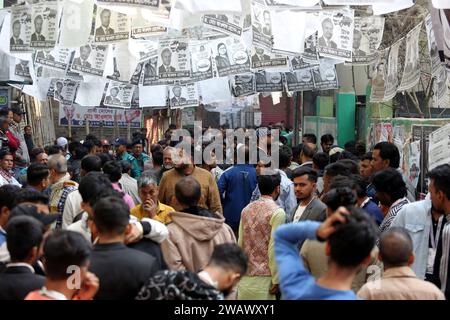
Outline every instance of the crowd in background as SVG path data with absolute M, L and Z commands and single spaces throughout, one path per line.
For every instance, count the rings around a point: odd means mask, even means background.
M 304 134 L 300 145 L 292 145 L 292 132 L 281 124 L 256 128 L 258 155 L 254 164 L 251 160 L 254 146 L 249 138 L 242 141 L 235 139 L 223 144 L 203 127 L 203 143 L 196 146 L 193 133 L 174 139 L 175 126 L 171 125 L 160 142 L 150 145 L 144 131 L 134 133 L 131 141 L 119 136 L 112 142 L 88 134 L 82 141 L 60 136 L 53 145 L 42 148 L 33 145 L 30 127 L 20 130 L 23 112 L 18 108 L 0 110 L 0 299 L 50 300 L 127 299 L 149 300 L 167 299 L 444 299 L 450 295 L 449 279 L 450 225 L 447 219 L 450 208 L 450 165 L 442 165 L 428 172 L 428 195 L 421 201 L 414 187 L 401 173 L 399 149 L 391 142 L 379 142 L 368 153 L 363 143 L 349 140 L 342 149 L 336 145 L 333 135 L 325 134 L 318 140 L 314 134 Z M 262 160 L 276 149 L 279 155 L 277 169 Z M 75 271 L 81 278 L 79 286 L 67 286 L 68 280 Z M 280 141 L 273 139 L 273 130 L 280 130 Z M 202 152 L 201 163 L 195 162 L 195 153 Z M 237 153 L 243 154 L 243 161 L 238 161 Z M 248 132 L 247 128 L 239 128 L 235 131 Z M 234 161 L 219 161 L 225 157 Z

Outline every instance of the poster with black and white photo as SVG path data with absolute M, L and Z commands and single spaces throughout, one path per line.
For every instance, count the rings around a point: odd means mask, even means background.
M 354 23 L 352 61 L 352 65 L 369 65 L 374 63 L 377 57 L 377 53 L 383 37 L 385 18 L 383 17 L 372 16 L 370 17 L 355 17 Z
M 354 21 L 354 10 L 343 8 L 344 9 L 321 11 L 319 17 L 321 24 L 319 28 L 318 35 L 317 52 L 323 56 L 348 61 L 352 61 L 352 50 Z
M 144 7 L 150 9 L 158 9 L 160 4 L 160 0 L 97 0 L 97 2 L 102 4 L 123 5 L 129 5 L 133 6 L 134 5 Z
M 300 8 L 304 10 L 316 10 L 321 8 L 318 0 L 300 0 L 302 1 L 296 0 L 264 0 L 266 5 L 266 6 L 271 7 L 283 9 L 288 8 L 294 8 L 298 9 Z
M 72 50 L 68 48 L 62 48 L 56 47 L 51 50 L 40 50 L 36 51 L 35 56 L 35 63 L 40 66 L 44 66 L 44 67 L 61 71 L 66 71 L 71 56 Z
M 129 39 L 130 19 L 128 15 L 118 12 L 114 11 L 109 8 L 105 7 L 97 6 L 97 10 L 95 26 L 95 43 L 107 43 L 116 42 Z
M 386 83 L 386 66 L 389 52 L 389 48 L 387 48 L 381 51 L 380 51 L 375 63 L 372 67 L 372 71 L 371 82 L 372 84 L 370 100 L 372 102 L 380 102 L 384 100 L 385 89 Z
M 313 64 L 318 64 L 319 60 L 318 54 L 317 52 L 317 48 L 318 32 L 315 32 L 315 33 L 305 39 L 304 50 L 301 56 L 304 61 Z
M 390 47 L 388 56 L 387 73 L 386 78 L 385 89 L 384 100 L 386 101 L 390 100 L 395 97 L 399 83 L 399 75 L 398 77 L 399 72 L 398 67 L 399 69 L 399 50 L 400 46 L 405 39 L 401 39 L 394 44 Z
M 143 79 L 141 75 L 142 75 L 144 67 L 145 62 L 139 62 L 131 77 L 129 82 L 134 85 L 137 86 L 142 83 L 141 79 Z
M 62 103 L 66 103 L 71 104 L 75 99 L 79 85 L 79 82 L 70 80 L 68 79 L 58 79 L 55 81 L 53 98 L 57 101 L 58 101 Z
M 251 60 L 251 68 L 257 70 L 263 69 L 280 68 L 288 68 L 288 61 L 287 56 L 285 56 L 278 54 L 271 53 L 270 51 L 263 48 L 254 46 L 252 47 Z
M 105 67 L 108 49 L 108 47 L 103 45 L 90 45 L 88 44 L 77 49 L 71 66 L 71 71 L 77 71 L 82 73 L 101 77 L 103 75 Z
M 139 11 L 136 16 L 131 16 L 131 34 L 132 38 L 137 38 L 153 36 L 159 36 L 163 35 L 167 33 L 167 27 L 156 25 L 150 22 L 142 16 L 141 11 Z
M 110 81 L 107 85 L 106 95 L 103 101 L 103 105 L 113 107 L 122 107 L 127 108 L 131 107 L 131 103 L 133 95 L 134 89 L 134 85 L 119 83 L 121 82 Z
M 445 105 L 446 100 L 449 98 L 445 96 L 449 94 L 448 81 L 448 73 L 443 66 L 442 64 L 441 66 L 438 70 L 438 73 L 434 82 L 434 89 L 435 103 L 437 107 L 446 107 L 446 108 L 450 107 L 450 104 Z
M 253 0 L 251 8 L 252 10 L 252 20 L 253 40 L 253 44 L 257 46 L 263 47 L 269 50 L 273 49 L 272 48 L 273 38 L 271 22 L 271 14 L 269 8 L 257 0 Z
M 30 40 L 30 47 L 35 48 L 54 48 L 58 36 L 57 27 L 59 20 L 59 6 L 58 1 L 47 1 L 32 5 L 32 32 Z
M 243 74 L 235 75 L 230 77 L 231 90 L 233 94 L 235 97 L 251 95 L 256 93 L 255 74 L 251 73 L 246 73 L 248 74 Z
M 190 77 L 190 57 L 188 47 L 188 39 L 184 38 L 161 38 L 159 42 L 158 63 L 157 61 L 158 66 L 157 71 L 160 79 L 185 79 Z
M 336 70 L 334 62 L 326 59 L 320 59 L 320 66 L 315 66 L 310 69 L 313 75 L 315 89 L 322 90 L 338 89 L 338 79 Z
M 156 84 L 158 79 L 157 68 L 157 63 L 158 59 L 159 58 L 155 57 L 150 59 L 143 63 L 142 77 L 143 81 L 143 85 L 146 86 L 152 85 L 154 83 Z
M 315 65 L 319 65 L 319 60 L 316 61 L 316 63 L 310 63 L 309 60 L 307 61 L 302 57 L 304 56 L 297 56 L 295 57 L 289 57 L 290 61 L 290 66 L 293 71 L 299 70 L 307 68 L 311 68 L 310 67 Z
M 212 56 L 211 48 L 208 46 L 207 41 L 194 41 L 189 41 L 189 49 L 191 56 L 191 67 L 192 69 L 191 80 L 195 81 L 199 81 L 209 79 L 213 77 Z
M 131 55 L 138 57 L 140 63 L 141 62 L 146 61 L 151 58 L 157 57 L 158 53 L 158 39 L 153 40 L 135 39 L 130 39 L 128 42 L 128 49 Z
M 228 76 L 226 75 L 245 73 L 250 71 L 250 62 L 249 55 L 245 46 L 241 40 L 233 37 L 225 37 L 227 38 L 222 38 L 209 42 L 212 50 L 214 59 L 215 65 L 217 69 L 219 77 Z
M 107 78 L 115 81 L 124 82 L 129 82 L 130 79 L 135 71 L 139 61 L 137 54 L 133 55 L 128 46 L 129 45 L 125 42 L 113 44 L 105 66 L 105 74 Z
M 419 38 L 422 25 L 422 21 L 406 35 L 406 50 L 404 67 L 402 79 L 400 84 L 398 88 L 399 91 L 403 91 L 411 88 L 418 84 L 420 77 L 420 68 L 419 45 Z
M 287 91 L 299 91 L 314 90 L 314 81 L 312 72 L 312 68 L 304 68 L 306 69 L 301 69 L 293 72 L 285 73 L 286 84 L 287 86 Z
M 196 83 L 190 83 L 192 84 L 182 85 L 168 86 L 169 94 L 169 101 L 170 107 L 175 109 L 179 108 L 199 106 L 199 98 L 198 91 Z
M 243 27 L 243 19 L 241 15 L 235 14 L 206 14 L 208 15 L 203 15 L 202 20 L 203 25 L 212 29 L 229 35 L 234 36 L 240 37 L 242 35 Z
M 259 71 L 255 73 L 256 81 L 256 91 L 259 92 L 276 92 L 283 91 L 283 73 L 279 72 L 273 72 Z
M 441 64 L 437 45 L 431 17 L 430 13 L 425 20 L 425 25 L 427 34 L 428 46 L 428 50 L 430 55 L 431 63 L 431 73 L 434 77 L 435 76 L 439 73 L 439 71 Z
M 28 60 L 24 60 L 12 57 L 9 58 L 11 58 L 10 69 L 10 80 L 19 81 L 31 81 L 31 77 L 30 68 L 32 68 L 32 64 Z
M 11 7 L 11 24 L 10 28 L 11 32 L 10 37 L 10 52 L 27 52 L 31 51 L 30 46 L 31 37 L 32 31 L 32 19 L 31 6 L 25 5 Z

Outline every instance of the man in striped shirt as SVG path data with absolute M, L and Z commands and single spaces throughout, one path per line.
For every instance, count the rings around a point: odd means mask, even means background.
M 383 232 L 389 229 L 395 217 L 402 207 L 410 201 L 406 198 L 407 192 L 407 188 L 400 173 L 393 168 L 387 168 L 375 174 L 372 181 L 376 191 L 376 197 L 385 208 L 389 208 L 380 226 L 380 232 Z

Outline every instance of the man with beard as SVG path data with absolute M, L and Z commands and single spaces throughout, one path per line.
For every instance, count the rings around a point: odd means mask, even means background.
M 194 158 L 194 145 L 182 142 L 175 147 L 175 151 L 172 153 L 174 168 L 169 170 L 163 174 L 160 182 L 159 193 L 159 201 L 172 207 L 176 210 L 180 210 L 183 208 L 175 200 L 175 186 L 178 181 L 184 177 L 189 176 L 193 177 L 201 186 L 201 198 L 198 206 L 206 208 L 213 212 L 222 215 L 222 208 L 218 188 L 213 176 L 207 171 L 194 165 L 193 156 Z
M 244 252 L 235 244 L 222 244 L 215 247 L 208 265 L 200 272 L 196 273 L 188 270 L 167 270 L 158 272 L 154 277 L 150 278 L 141 290 L 135 300 L 222 300 L 230 293 L 232 289 L 238 282 L 242 276 L 246 274 L 247 268 L 247 258 Z
M 441 259 L 447 259 L 449 252 L 443 251 L 444 235 L 448 229 L 447 215 L 450 211 L 449 198 L 450 165 L 445 164 L 435 168 L 428 173 L 430 180 L 429 185 L 430 199 L 419 201 L 405 205 L 398 213 L 391 226 L 405 227 L 413 241 L 414 255 L 415 259 L 411 267 L 418 278 L 427 280 L 439 287 L 445 286 L 448 290 L 448 285 L 442 282 L 441 275 L 449 274 L 447 270 L 441 270 Z M 448 291 L 446 297 L 449 298 Z

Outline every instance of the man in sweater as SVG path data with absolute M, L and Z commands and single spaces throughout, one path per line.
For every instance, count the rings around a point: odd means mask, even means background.
M 379 259 L 383 262 L 384 268 L 384 272 L 382 278 L 373 282 L 366 283 L 358 293 L 358 297 L 369 300 L 445 300 L 444 294 L 433 284 L 418 278 L 410 266 L 414 263 L 413 245 L 412 240 L 406 229 L 399 227 L 393 227 L 382 234 L 380 238 L 379 250 Z
M 92 272 L 98 276 L 101 284 L 100 288 L 94 299 L 103 300 L 128 300 L 134 298 L 147 280 L 158 270 L 155 258 L 147 254 L 134 249 L 129 248 L 124 244 L 126 236 L 131 232 L 131 226 L 129 223 L 129 209 L 122 198 L 112 196 L 104 198 L 98 201 L 93 208 L 94 212 L 92 230 L 98 234 L 98 241 L 94 248 L 91 257 L 91 264 L 89 268 Z
M 165 260 L 171 269 L 187 269 L 194 272 L 200 271 L 209 261 L 215 245 L 226 243 L 236 243 L 234 234 L 231 228 L 225 223 L 225 219 L 217 214 L 198 205 L 201 197 L 201 186 L 199 182 L 192 177 L 183 177 L 175 184 L 175 199 L 177 207 L 182 209 L 169 215 L 173 222 L 168 225 L 169 233 L 169 237 L 161 245 Z
M 333 300 L 353 300 L 357 298 L 351 288 L 353 280 L 360 267 L 368 264 L 371 258 L 370 254 L 374 246 L 377 233 L 376 226 L 367 214 L 356 208 L 348 210 L 341 206 L 337 211 L 321 223 L 313 221 L 307 221 L 280 226 L 275 233 L 275 256 L 278 265 L 281 291 L 283 298 L 291 300 L 301 300 L 305 299 L 322 300 L 326 299 Z M 298 244 L 307 239 L 326 241 L 326 252 L 329 257 L 329 268 L 326 274 L 317 280 L 305 269 L 303 262 L 298 252 Z
M 274 244 L 273 235 L 276 229 L 286 221 L 286 213 L 275 202 L 280 193 L 280 187 L 281 177 L 279 173 L 266 171 L 265 174 L 258 176 L 258 186 L 261 193 L 261 197 L 244 208 L 241 215 L 241 222 L 239 228 L 239 239 L 238 243 L 249 257 L 249 269 L 248 274 L 241 279 L 238 290 L 238 299 L 243 300 L 274 300 L 278 291 L 278 273 L 274 255 Z
M 164 173 L 160 182 L 159 191 L 159 201 L 170 206 L 179 211 L 183 208 L 175 200 L 175 186 L 179 180 L 189 175 L 196 180 L 197 180 L 201 188 L 201 196 L 198 205 L 211 211 L 212 212 L 222 214 L 222 207 L 220 201 L 220 197 L 218 188 L 213 176 L 207 171 L 194 165 L 194 149 L 193 145 L 182 142 L 177 145 L 174 153 L 173 154 L 174 168 Z

